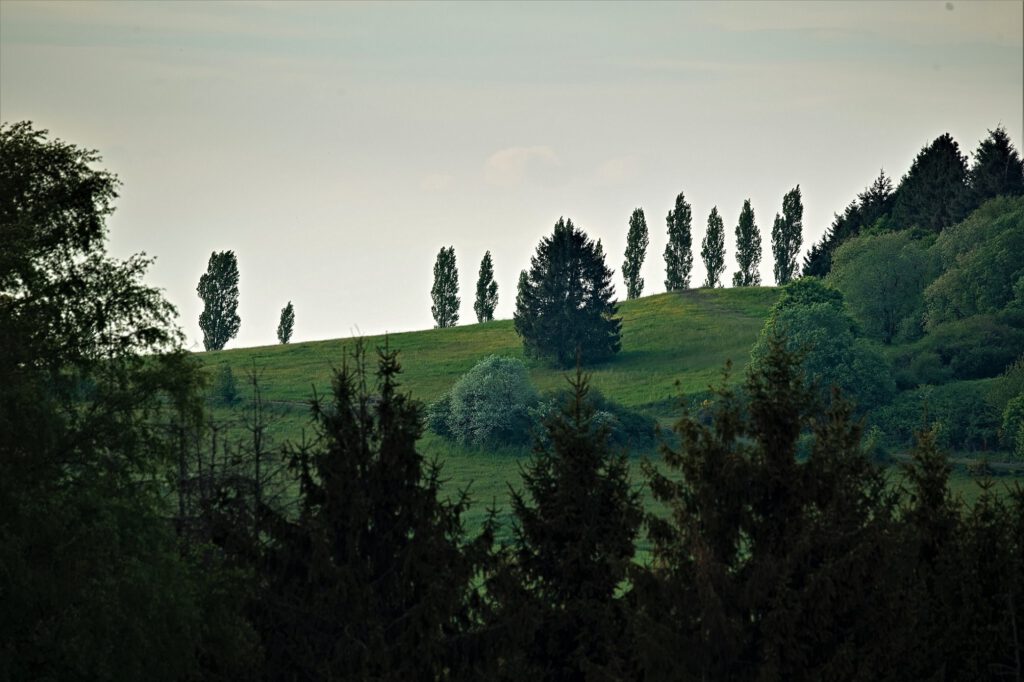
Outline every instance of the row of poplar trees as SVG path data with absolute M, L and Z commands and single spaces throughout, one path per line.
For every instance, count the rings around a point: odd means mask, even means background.
M 666 218 L 668 241 L 664 254 L 666 272 L 665 287 L 668 292 L 689 289 L 693 263 L 692 240 L 692 209 L 681 191 Z M 780 285 L 788 283 L 798 274 L 796 258 L 801 246 L 803 210 L 800 187 L 796 186 L 783 199 L 782 213 L 775 216 L 772 232 L 775 280 Z M 458 276 L 454 247 L 441 247 L 435 261 L 431 311 L 437 328 L 453 327 L 458 323 L 460 305 Z M 760 286 L 761 236 L 750 200 L 746 199 L 743 204 L 735 231 L 739 270 L 733 275 L 733 286 Z M 622 271 L 627 290 L 627 300 L 641 297 L 645 283 L 640 274 L 649 244 L 649 233 L 643 208 L 636 208 L 630 216 L 625 254 Z M 715 206 L 708 217 L 706 233 L 701 245 L 701 254 L 707 273 L 703 287 L 720 287 L 726 264 L 725 233 L 724 222 Z M 476 288 L 474 308 L 478 322 L 492 321 L 498 298 L 491 255 L 488 250 L 481 261 Z

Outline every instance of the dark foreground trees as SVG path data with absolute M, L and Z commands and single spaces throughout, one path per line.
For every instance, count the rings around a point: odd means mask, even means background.
M 334 377 L 330 400 L 312 403 L 319 439 L 311 445 L 292 449 L 291 464 L 300 485 L 297 516 L 273 515 L 268 530 L 271 543 L 263 561 L 264 583 L 257 609 L 269 680 L 434 680 L 471 677 L 475 658 L 469 646 L 474 601 L 473 580 L 490 539 L 486 531 L 474 545 L 465 543 L 461 516 L 469 503 L 463 495 L 453 502 L 440 499 L 440 466 L 425 462 L 415 445 L 423 430 L 422 406 L 399 390 L 397 352 L 380 350 L 375 382 L 371 383 L 360 348 Z
M 186 418 L 187 406 L 193 405 L 200 373 L 179 349 L 180 335 L 172 324 L 174 308 L 141 280 L 150 261 L 137 256 L 121 262 L 105 254 L 106 224 L 118 184 L 117 177 L 97 169 L 98 154 L 52 138 L 25 122 L 0 128 L 0 364 L 0 679 L 193 679 L 217 669 L 225 677 L 245 677 L 252 657 L 252 632 L 245 621 L 238 586 L 228 578 L 217 552 L 196 552 L 176 537 L 164 479 L 174 445 L 160 421 Z
M 621 318 L 616 317 L 617 305 L 613 298 L 612 271 L 606 267 L 602 245 L 589 238 L 569 220 L 559 218 L 551 235 L 542 239 L 531 261 L 531 268 L 520 280 L 514 321 L 515 329 L 522 339 L 526 354 L 533 357 L 549 358 L 562 367 L 572 366 L 578 355 L 585 363 L 606 358 L 620 351 Z

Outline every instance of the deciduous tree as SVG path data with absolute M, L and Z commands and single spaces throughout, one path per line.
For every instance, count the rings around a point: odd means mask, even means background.
M 644 280 L 640 275 L 649 242 L 648 228 L 642 208 L 636 208 L 630 217 L 625 258 L 622 268 L 623 275 L 627 289 L 627 299 L 635 299 L 641 295 L 644 285 Z
M 725 268 L 725 248 L 724 225 L 721 217 L 717 210 L 714 206 L 708 218 L 706 235 L 703 240 L 701 253 L 706 269 L 706 278 L 704 286 L 714 288 L 721 286 L 720 278 Z
M 294 324 L 294 308 L 290 300 L 285 307 L 281 310 L 279 324 L 277 330 L 277 336 L 280 343 L 285 344 L 289 343 L 291 337 L 293 332 Z
M 494 313 L 498 300 L 498 286 L 494 279 L 492 258 L 490 252 L 486 251 L 481 263 L 476 288 L 476 298 L 474 304 L 474 309 L 479 323 L 490 321 L 494 319 Z
M 458 296 L 459 284 L 454 247 L 442 247 L 437 256 L 434 267 L 434 280 L 431 293 L 433 303 L 431 311 L 435 321 L 435 328 L 446 328 L 456 326 L 459 316 L 459 307 L 461 302 Z
M 693 260 L 692 249 L 692 214 L 690 204 L 686 202 L 682 191 L 676 197 L 674 209 L 670 210 L 666 218 L 668 237 L 668 241 L 664 254 L 666 273 L 665 286 L 667 291 L 675 291 L 689 288 Z
M 737 262 L 739 269 L 733 276 L 733 285 L 738 287 L 755 286 L 760 285 L 760 276 L 759 267 L 761 256 L 761 235 L 755 221 L 754 211 L 748 198 L 743 204 L 736 229 L 737 255 Z
M 235 252 L 230 251 L 213 252 L 210 257 L 207 271 L 200 279 L 197 289 L 197 293 L 204 303 L 204 309 L 199 318 L 199 324 L 204 336 L 203 342 L 205 350 L 222 350 L 228 341 L 237 335 L 240 325 L 240 318 L 237 313 L 239 273 Z
M 802 226 L 803 208 L 800 189 L 798 184 L 794 189 L 786 193 L 783 200 L 783 208 L 781 216 L 777 213 L 774 221 L 772 233 L 772 247 L 774 259 L 774 275 L 777 284 L 783 285 L 789 282 L 797 272 L 796 258 L 802 244 Z

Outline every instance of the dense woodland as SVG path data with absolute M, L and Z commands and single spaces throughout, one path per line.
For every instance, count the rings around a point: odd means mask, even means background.
M 311 430 L 284 445 L 271 442 L 257 373 L 247 379 L 253 399 L 242 405 L 244 440 L 229 440 L 210 414 L 211 379 L 221 401 L 235 401 L 240 390 L 229 372 L 211 376 L 200 358 L 183 351 L 172 305 L 144 281 L 147 259 L 116 260 L 105 252 L 106 226 L 120 184 L 93 153 L 20 123 L 0 126 L 0 598 L 0 679 L 334 680 L 463 679 L 625 680 L 1022 679 L 1024 662 L 1024 488 L 984 478 L 973 505 L 949 493 L 950 448 L 971 448 L 1012 460 L 1024 446 L 1024 193 L 1020 157 L 999 128 L 981 143 L 970 166 L 948 135 L 924 149 L 896 188 L 883 175 L 848 207 L 796 272 L 802 225 L 800 188 L 788 192 L 772 227 L 774 271 L 783 287 L 743 372 L 699 396 L 681 396 L 670 433 L 655 440 L 649 420 L 593 393 L 586 368 L 615 361 L 621 328 L 602 245 L 561 219 L 519 279 L 515 325 L 530 360 L 567 368 L 568 390 L 538 394 L 517 359 L 489 357 L 429 407 L 402 390 L 401 348 L 355 349 L 339 360 L 329 394 L 310 396 Z M 418 444 L 427 427 L 456 443 L 486 448 L 521 438 L 531 450 L 505 518 L 493 510 L 479 529 L 465 524 L 467 510 L 490 501 L 443 492 L 444 463 L 424 458 Z M 199 291 L 208 305 L 202 325 L 208 348 L 222 348 L 237 329 L 238 263 L 229 252 L 214 255 Z M 681 192 L 667 218 L 666 289 L 687 289 L 693 260 L 690 208 Z M 434 268 L 438 327 L 457 323 L 454 250 L 443 249 Z M 755 286 L 760 234 L 749 202 L 740 213 L 737 286 Z M 625 268 L 629 297 L 640 296 L 648 226 L 641 210 L 630 217 Z M 710 287 L 721 282 L 724 222 L 716 209 L 702 244 Z M 489 253 L 481 264 L 475 310 L 479 323 L 492 319 L 497 292 Z M 661 446 L 638 480 L 630 474 L 628 449 Z M 278 339 L 287 344 L 296 320 L 291 303 L 282 310 Z M 885 453 L 906 448 L 906 458 L 889 467 Z M 660 502 L 655 510 L 641 504 L 642 486 Z M 652 547 L 648 558 L 636 557 L 639 541 Z

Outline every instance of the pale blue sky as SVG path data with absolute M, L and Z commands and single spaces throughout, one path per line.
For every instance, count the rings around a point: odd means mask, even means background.
M 560 215 L 569 217 L 604 244 L 611 268 L 620 271 L 628 218 L 634 207 L 644 207 L 651 232 L 645 294 L 663 290 L 664 217 L 681 189 L 693 205 L 697 283 L 704 277 L 698 254 L 708 211 L 717 204 L 727 226 L 728 282 L 735 267 L 733 230 L 743 199 L 751 197 L 764 240 L 763 277 L 771 281 L 769 232 L 784 192 L 799 182 L 805 202 L 805 249 L 882 167 L 898 178 L 922 146 L 948 130 L 969 153 L 990 128 L 1002 122 L 1019 148 L 1024 114 L 1024 2 L 550 3 L 56 3 L 0 1 L 0 119 L 28 119 L 71 142 L 98 149 L 125 183 L 111 227 L 111 249 L 121 257 L 141 249 L 158 258 L 150 277 L 178 307 L 191 344 L 199 348 L 197 281 L 212 250 L 235 249 L 241 270 L 241 333 L 229 347 L 273 343 L 279 310 L 290 298 L 296 307 L 296 341 L 430 327 L 431 266 L 440 246 L 455 245 L 462 287 L 462 323 L 473 322 L 472 297 L 480 257 L 490 248 L 500 289 L 499 317 L 511 317 L 517 273 Z

